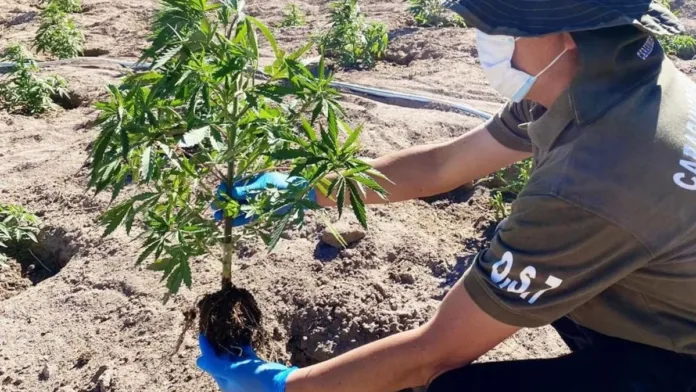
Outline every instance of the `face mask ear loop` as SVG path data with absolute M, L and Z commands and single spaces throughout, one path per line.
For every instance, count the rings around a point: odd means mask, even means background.
M 559 54 L 555 59 L 540 72 L 534 77 L 537 78 L 541 76 L 543 74 L 557 62 L 568 50 L 567 48 Z

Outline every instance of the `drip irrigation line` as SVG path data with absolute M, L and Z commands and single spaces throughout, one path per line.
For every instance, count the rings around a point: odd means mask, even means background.
M 492 114 L 479 110 L 467 105 L 445 100 L 418 95 L 398 92 L 376 88 L 363 86 L 355 84 L 333 81 L 330 86 L 339 89 L 346 90 L 355 94 L 359 94 L 394 100 L 400 100 L 425 105 L 440 105 L 471 115 L 477 116 L 487 120 L 492 117 Z
M 420 95 L 399 92 L 338 81 L 333 81 L 330 86 L 350 93 L 389 100 L 394 104 L 398 106 L 404 106 L 403 104 L 399 104 L 398 101 L 406 102 L 419 105 L 439 105 L 450 109 L 486 119 L 492 118 L 492 114 L 479 110 L 468 105 L 441 99 L 428 97 Z M 147 70 L 151 67 L 152 63 L 145 63 L 125 61 L 116 59 L 97 57 L 79 57 L 75 58 L 53 61 L 41 62 L 37 62 L 38 67 L 43 67 L 65 65 L 74 65 L 78 66 L 87 63 L 92 63 L 105 62 L 131 69 L 137 71 Z M 16 65 L 13 63 L 0 63 L 0 74 L 8 72 Z
M 76 65 L 78 66 L 85 63 L 96 63 L 100 62 L 110 63 L 115 65 L 119 65 L 125 68 L 129 68 L 137 71 L 146 70 L 151 67 L 151 63 L 141 63 L 101 57 L 78 57 L 74 58 L 52 61 L 36 62 L 39 67 L 45 67 L 65 65 Z M 9 62 L 0 62 L 0 74 L 9 72 L 17 64 Z

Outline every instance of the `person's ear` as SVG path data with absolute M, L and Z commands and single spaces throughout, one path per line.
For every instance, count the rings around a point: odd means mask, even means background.
M 569 33 L 562 33 L 562 37 L 564 45 L 565 50 L 573 50 L 577 49 L 577 46 L 571 34 Z

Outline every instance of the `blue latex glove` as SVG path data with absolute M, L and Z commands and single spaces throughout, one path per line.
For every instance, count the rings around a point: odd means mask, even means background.
M 236 183 L 232 190 L 228 191 L 226 184 L 222 183 L 218 188 L 218 200 L 224 200 L 220 195 L 227 193 L 232 199 L 237 201 L 242 205 L 247 203 L 247 198 L 258 192 L 262 191 L 268 188 L 275 188 L 281 190 L 287 189 L 291 184 L 296 186 L 303 187 L 308 186 L 308 182 L 304 178 L 298 177 L 290 177 L 286 174 L 277 172 L 270 172 L 254 177 L 254 178 Z M 254 217 L 249 217 L 240 215 L 233 219 L 233 226 L 239 226 L 244 225 L 252 221 Z M 223 220 L 223 211 L 214 208 L 214 216 L 217 221 Z M 308 192 L 308 199 L 316 203 L 316 191 L 313 189 Z M 282 214 L 282 210 L 277 213 Z
M 218 385 L 222 392 L 285 392 L 287 378 L 292 372 L 297 371 L 296 367 L 288 367 L 281 364 L 266 362 L 258 358 L 251 347 L 244 347 L 242 357 L 229 354 L 222 357 L 217 356 L 213 348 L 203 335 L 199 335 L 199 343 L 202 355 L 197 360 L 198 367 L 212 376 Z

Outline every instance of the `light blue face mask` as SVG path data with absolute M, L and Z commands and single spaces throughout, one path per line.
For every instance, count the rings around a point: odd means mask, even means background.
M 476 29 L 476 38 L 479 57 L 482 67 L 487 76 L 492 87 L 497 90 L 500 94 L 510 99 L 515 102 L 519 102 L 525 98 L 539 77 L 552 66 L 566 53 L 567 49 L 560 53 L 551 63 L 535 76 L 530 75 L 520 70 L 516 69 L 512 66 L 512 60 L 515 49 L 515 42 L 518 40 L 511 36 L 490 35 L 486 34 Z

